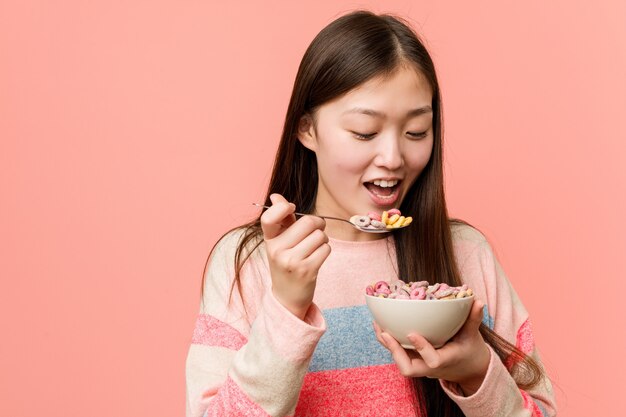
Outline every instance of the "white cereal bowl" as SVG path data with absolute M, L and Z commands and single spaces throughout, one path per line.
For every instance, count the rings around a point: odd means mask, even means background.
M 455 299 L 441 300 L 428 300 L 394 299 L 365 295 L 367 305 L 375 321 L 383 330 L 391 335 L 406 349 L 415 349 L 406 336 L 412 332 L 416 332 L 424 337 L 436 348 L 443 346 L 449 339 L 453 337 L 463 325 L 469 315 L 474 298 L 473 296 Z

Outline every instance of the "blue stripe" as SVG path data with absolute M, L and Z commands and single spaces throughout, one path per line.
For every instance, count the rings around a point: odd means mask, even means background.
M 482 323 L 486 325 L 492 330 L 494 329 L 494 324 L 495 326 L 494 320 L 489 314 L 488 309 L 486 303 L 483 307 L 483 316 Z
M 327 324 L 327 330 L 318 343 L 309 367 L 310 372 L 361 367 L 394 363 L 390 352 L 380 344 L 376 338 L 372 323 L 373 319 L 365 304 L 360 306 L 344 307 L 323 310 L 322 312 Z
M 535 399 L 533 399 L 533 400 L 538 407 L 542 413 L 543 416 L 548 416 L 548 414 L 545 409 L 540 402 L 539 402 Z

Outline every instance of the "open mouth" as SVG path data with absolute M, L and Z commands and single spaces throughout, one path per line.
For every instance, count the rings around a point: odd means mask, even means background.
M 392 180 L 388 181 L 382 180 L 376 180 L 371 182 L 365 182 L 364 184 L 370 195 L 370 197 L 376 205 L 383 206 L 388 206 L 392 205 L 398 200 L 401 180 Z

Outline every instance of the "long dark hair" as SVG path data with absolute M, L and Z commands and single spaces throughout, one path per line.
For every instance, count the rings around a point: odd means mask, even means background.
M 411 65 L 425 77 L 433 92 L 432 104 L 434 141 L 430 160 L 403 200 L 400 209 L 403 213 L 416 213 L 413 226 L 394 232 L 399 277 L 421 280 L 436 277 L 437 281 L 456 286 L 461 285 L 461 278 L 453 250 L 451 227 L 456 224 L 468 224 L 460 219 L 449 219 L 444 194 L 442 142 L 443 132 L 440 89 L 431 57 L 415 32 L 400 18 L 389 15 L 376 15 L 367 11 L 356 11 L 334 20 L 317 35 L 304 54 L 295 81 L 271 177 L 264 204 L 271 205 L 269 197 L 272 193 L 279 193 L 305 213 L 313 213 L 318 182 L 316 155 L 297 140 L 297 130 L 301 117 L 307 114 L 312 115 L 318 107 L 340 96 L 374 77 L 390 75 L 401 65 Z M 484 325 L 479 328 L 483 337 L 503 361 L 517 364 L 509 370 L 521 388 L 529 388 L 539 383 L 543 377 L 542 370 L 536 362 Z M 412 378 L 421 411 L 429 416 L 463 416 L 461 410 L 443 391 L 435 378 Z M 240 271 L 246 260 L 262 241 L 260 217 L 241 227 L 243 231 L 235 256 L 235 279 L 233 284 L 241 291 Z

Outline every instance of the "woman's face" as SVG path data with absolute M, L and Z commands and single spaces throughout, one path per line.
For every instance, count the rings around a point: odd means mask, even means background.
M 411 186 L 429 161 L 433 148 L 432 111 L 432 91 L 424 77 L 413 68 L 404 66 L 397 69 L 391 76 L 374 78 L 338 98 L 319 107 L 314 115 L 315 123 L 308 123 L 306 116 L 300 125 L 299 138 L 302 144 L 316 153 L 319 181 L 316 201 L 316 213 L 349 219 L 354 214 L 365 214 L 371 211 L 381 212 L 399 206 Z M 349 232 L 334 233 L 350 239 Z M 328 222 L 327 231 L 334 226 Z M 406 215 L 415 215 L 415 213 L 402 213 Z

